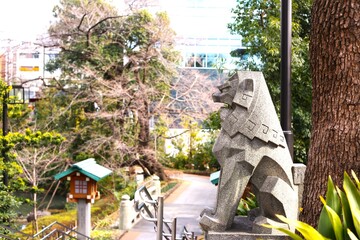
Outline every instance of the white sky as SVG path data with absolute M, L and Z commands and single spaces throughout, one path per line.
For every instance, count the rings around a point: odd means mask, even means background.
M 226 35 L 227 29 L 225 25 L 231 21 L 230 7 L 236 6 L 236 0 L 161 0 L 165 10 L 167 10 L 172 20 L 172 25 L 177 33 L 181 35 L 186 35 L 195 36 L 193 35 L 209 36 L 213 35 L 218 36 Z M 27 41 L 35 40 L 41 34 L 46 33 L 52 18 L 52 10 L 59 0 L 0 0 L 0 48 L 4 43 L 4 39 L 9 39 Z M 196 3 L 203 4 L 203 1 L 206 1 L 206 9 L 202 8 L 189 10 L 186 6 Z M 115 6 L 121 2 L 120 0 L 107 0 L 115 5 Z
M 46 32 L 52 18 L 52 12 L 53 6 L 57 4 L 59 0 L 0 0 L 0 40 L 6 39 L 25 40 L 35 40 L 37 36 L 41 34 Z

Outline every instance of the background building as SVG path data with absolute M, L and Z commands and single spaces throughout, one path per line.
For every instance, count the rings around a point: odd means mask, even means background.
M 178 48 L 181 53 L 183 60 L 180 67 L 187 68 L 199 68 L 214 69 L 220 62 L 224 68 L 231 69 L 235 67 L 234 62 L 237 60 L 230 56 L 230 52 L 235 50 L 244 48 L 241 43 L 241 37 L 237 36 L 231 35 L 227 27 L 228 23 L 232 22 L 232 18 L 231 9 L 236 6 L 236 0 L 184 0 L 180 1 L 176 0 L 158 0 L 152 2 L 145 7 L 154 12 L 159 11 L 166 11 L 170 17 L 171 25 L 177 35 L 176 43 Z
M 168 12 L 173 26 L 178 36 L 177 41 L 177 45 L 182 54 L 183 60 L 182 67 L 213 68 L 218 65 L 219 61 L 223 61 L 223 67 L 228 68 L 234 68 L 234 59 L 230 56 L 230 52 L 241 47 L 241 37 L 231 35 L 226 25 L 231 22 L 231 9 L 235 7 L 236 1 L 232 0 L 216 1 L 218 0 L 196 0 L 178 1 L 172 0 L 170 1 L 162 1 Z
M 48 79 L 57 78 L 60 76 L 60 71 L 50 72 L 46 71 L 45 67 L 48 62 L 53 60 L 59 55 L 59 49 L 53 48 L 44 48 L 43 46 L 37 45 L 31 42 L 16 42 L 12 41 L 4 50 L 0 58 L 0 62 L 1 78 L 10 85 L 21 85 L 25 90 L 25 97 L 31 101 L 37 99 L 37 94 L 42 86 L 48 83 Z
M 15 79 L 26 80 L 36 79 L 39 78 L 43 79 L 47 79 L 55 77 L 59 77 L 60 72 L 51 73 L 46 71 L 45 67 L 48 62 L 54 60 L 58 56 L 59 50 L 57 49 L 45 48 L 41 46 L 35 45 L 31 43 L 24 43 L 26 44 L 19 45 L 16 50 L 16 66 L 14 74 Z M 37 81 L 31 85 L 39 87 L 44 83 Z

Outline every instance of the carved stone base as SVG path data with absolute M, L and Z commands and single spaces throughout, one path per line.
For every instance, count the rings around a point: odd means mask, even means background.
M 252 231 L 258 231 L 254 229 L 254 222 L 250 221 L 248 217 L 235 217 L 233 224 L 231 228 L 223 232 L 219 232 L 211 231 L 205 233 L 205 240 L 235 240 L 239 239 L 244 240 L 257 240 L 261 239 L 272 240 L 290 240 L 290 237 L 278 231 L 271 233 L 255 233 Z
M 292 239 L 288 236 L 282 235 L 262 234 L 256 234 L 240 232 L 209 232 L 209 233 L 205 235 L 205 239 L 208 240 L 239 240 L 237 239 L 244 240 L 260 240 L 258 239 L 265 240 L 290 240 Z

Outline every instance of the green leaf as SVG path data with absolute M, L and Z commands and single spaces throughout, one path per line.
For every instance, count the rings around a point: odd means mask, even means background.
M 360 210 L 358 209 L 356 209 L 352 211 L 352 214 L 354 222 L 355 229 L 356 231 L 358 236 L 360 236 L 359 232 L 360 230 Z
M 360 189 L 360 182 L 356 174 L 353 170 L 351 170 L 351 174 L 354 179 L 356 184 L 357 184 L 358 189 Z
M 344 176 L 344 180 L 343 187 L 347 197 L 349 203 L 350 209 L 352 213 L 354 224 L 355 229 L 358 236 L 360 235 L 360 208 L 359 204 L 360 194 L 354 183 L 352 181 L 348 174 L 345 171 Z
M 327 205 L 327 203 L 323 197 L 320 197 L 321 201 L 324 205 L 324 209 L 325 209 L 327 213 L 331 223 L 331 225 L 335 234 L 337 240 L 342 240 L 343 238 L 343 226 L 341 222 L 341 220 L 339 216 L 332 208 Z
M 288 224 L 293 226 L 303 235 L 306 240 L 324 240 L 329 239 L 322 235 L 315 229 L 311 226 L 307 224 L 300 221 L 288 219 L 281 215 L 276 215 L 280 220 Z
M 359 240 L 355 234 L 349 229 L 347 229 L 347 233 L 350 239 L 353 240 Z
M 346 196 L 344 192 L 342 191 L 337 187 L 338 188 L 336 188 L 341 201 L 342 207 L 342 221 L 344 226 L 344 230 L 346 229 L 350 229 L 351 231 L 355 231 L 352 215 L 350 208 L 349 203 Z
M 261 225 L 268 228 L 272 228 L 282 232 L 286 234 L 292 238 L 292 239 L 297 240 L 302 240 L 302 238 L 294 233 L 287 229 L 271 225 L 267 224 L 263 224 Z
M 327 185 L 326 200 L 326 205 L 333 209 L 339 216 L 341 213 L 341 203 L 335 187 L 331 177 L 329 176 Z M 334 230 L 331 226 L 331 220 L 324 206 L 323 208 L 320 215 L 320 216 L 317 230 L 324 236 L 328 238 L 333 239 L 335 238 L 335 234 Z

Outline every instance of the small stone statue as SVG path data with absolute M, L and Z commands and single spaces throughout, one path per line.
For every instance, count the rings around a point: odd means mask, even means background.
M 219 181 L 216 209 L 205 209 L 201 215 L 200 226 L 206 231 L 224 231 L 232 226 L 240 199 L 249 182 L 252 187 L 252 191 L 256 196 L 260 211 L 254 221 L 262 222 L 266 219 L 278 221 L 275 214 L 280 214 L 292 219 L 296 219 L 298 212 L 298 193 L 296 187 L 294 187 L 292 169 L 293 163 L 271 98 L 264 78 L 261 72 L 238 72 L 224 84 L 218 87 L 221 92 L 213 95 L 213 101 L 226 104 L 220 110 L 222 129 L 213 148 L 213 152 L 221 167 L 221 173 Z

